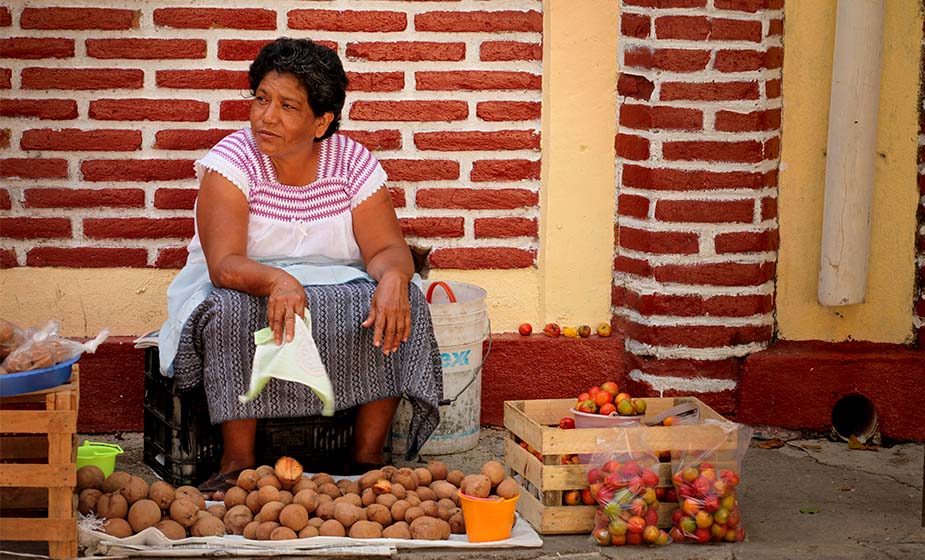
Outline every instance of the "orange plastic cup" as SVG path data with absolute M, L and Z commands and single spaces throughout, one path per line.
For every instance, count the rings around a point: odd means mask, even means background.
M 492 500 L 476 498 L 459 493 L 460 502 L 464 518 L 467 536 L 470 542 L 484 542 L 504 540 L 509 538 L 514 522 L 516 506 L 519 496 L 504 500 Z

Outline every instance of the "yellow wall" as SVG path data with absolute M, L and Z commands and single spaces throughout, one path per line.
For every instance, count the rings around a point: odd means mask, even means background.
M 917 190 L 917 135 L 922 19 L 919 0 L 892 0 L 886 2 L 877 147 L 881 156 L 877 160 L 873 206 L 867 298 L 865 304 L 825 308 L 817 303 L 829 99 L 837 1 L 828 0 L 811 2 L 793 1 L 785 2 L 785 53 L 783 69 L 783 133 L 779 201 L 781 247 L 778 260 L 777 315 L 780 338 L 795 340 L 811 339 L 837 341 L 849 339 L 899 343 L 911 339 L 914 279 Z
M 547 322 L 557 321 L 564 325 L 609 323 L 613 256 L 615 107 L 617 34 L 618 30 L 617 3 L 592 0 L 544 0 L 542 154 L 542 175 L 540 249 L 537 268 L 481 271 L 439 270 L 431 272 L 432 279 L 448 279 L 476 284 L 486 289 L 493 332 L 514 332 L 520 323 L 529 322 L 538 330 Z M 176 271 L 136 269 L 70 269 L 22 268 L 0 270 L 0 316 L 21 324 L 36 324 L 51 318 L 61 318 L 66 336 L 91 336 L 107 325 L 114 335 L 139 335 L 159 327 L 164 320 L 166 288 Z

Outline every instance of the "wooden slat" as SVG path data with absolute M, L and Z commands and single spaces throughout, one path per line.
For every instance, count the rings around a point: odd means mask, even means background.
M 36 434 L 41 433 L 64 433 L 71 434 L 76 432 L 77 416 L 77 411 L 46 411 L 12 410 L 1 410 L 0 415 L 0 424 L 4 433 Z
M 10 487 L 14 486 L 29 487 L 69 487 L 72 491 L 76 484 L 76 464 L 69 463 L 61 465 L 13 464 L 0 464 L 0 486 Z
M 35 518 L 9 518 L 3 517 L 0 523 L 0 540 L 33 541 L 77 540 L 77 524 L 75 519 L 65 520 L 58 520 Z
M 537 458 L 515 443 L 509 437 L 505 441 L 505 465 L 538 488 L 542 488 L 543 465 Z
M 47 460 L 48 454 L 48 437 L 43 435 L 33 436 L 20 436 L 8 435 L 6 436 L 0 436 L 0 458 L 6 461 L 25 459 L 40 459 Z
M 542 436 L 541 427 L 526 414 L 523 409 L 523 404 L 530 401 L 506 401 L 504 404 L 504 426 L 519 438 L 527 443 L 542 453 L 543 451 L 537 447 L 541 445 Z

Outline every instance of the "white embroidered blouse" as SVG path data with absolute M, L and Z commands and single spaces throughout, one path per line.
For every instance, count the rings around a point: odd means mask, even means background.
M 251 129 L 246 128 L 225 137 L 203 158 L 195 162 L 197 177 L 201 180 L 207 169 L 220 173 L 244 193 L 249 205 L 247 253 L 250 258 L 285 269 L 304 285 L 337 284 L 362 278 L 372 280 L 366 273 L 361 254 L 353 234 L 351 210 L 385 185 L 387 177 L 380 164 L 364 146 L 342 135 L 334 135 L 318 143 L 319 155 L 317 177 L 313 183 L 301 187 L 278 183 L 272 161 L 257 148 Z M 172 365 L 185 321 L 213 289 L 197 231 L 188 246 L 187 263 L 170 285 L 167 292 L 168 317 L 159 333 L 160 370 L 164 375 L 172 376 Z

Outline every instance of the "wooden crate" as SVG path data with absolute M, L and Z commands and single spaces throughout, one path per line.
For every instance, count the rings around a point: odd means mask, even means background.
M 50 389 L 20 395 L 0 397 L 0 497 L 0 541 L 48 541 L 49 557 L 54 558 L 77 558 L 77 523 L 75 487 L 76 483 L 76 432 L 79 398 L 79 372 L 75 363 L 69 382 Z
M 609 434 L 610 428 L 563 430 L 558 428 L 558 423 L 575 404 L 575 399 L 546 399 L 538 400 L 506 401 L 504 407 L 504 425 L 507 430 L 505 445 L 505 463 L 511 475 L 521 483 L 521 496 L 518 501 L 518 512 L 541 534 L 590 533 L 593 529 L 596 506 L 563 505 L 562 494 L 566 490 L 587 488 L 587 464 L 563 465 L 561 459 L 563 455 L 594 453 L 597 447 L 597 437 Z M 646 440 L 656 452 L 685 449 L 700 442 L 717 442 L 719 428 L 700 425 L 646 427 Z M 724 419 L 721 415 L 694 397 L 675 398 L 646 398 L 648 418 L 683 402 L 694 402 L 698 406 L 701 419 Z M 677 503 L 660 503 L 659 508 L 659 526 L 664 528 L 670 526 L 672 512 L 677 508 Z M 672 487 L 670 463 L 659 463 L 659 487 Z M 737 444 L 736 434 L 731 433 L 719 449 L 734 451 Z M 520 441 L 526 442 L 542 456 L 540 460 L 520 445 Z

